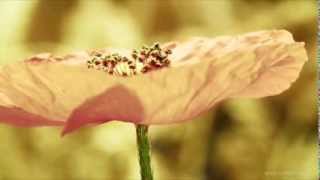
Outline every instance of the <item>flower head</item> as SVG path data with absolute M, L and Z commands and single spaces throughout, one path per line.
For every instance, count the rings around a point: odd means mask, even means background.
M 98 124 L 114 120 L 130 122 L 137 124 L 164 124 L 182 122 L 191 119 L 213 107 L 216 103 L 229 98 L 242 97 L 252 97 L 256 98 L 274 95 L 278 94 L 289 88 L 290 84 L 296 80 L 307 58 L 304 43 L 295 42 L 290 33 L 284 30 L 275 30 L 250 33 L 234 37 L 226 36 L 212 39 L 208 38 L 196 38 L 183 42 L 173 42 L 162 45 L 158 44 L 132 51 L 108 49 L 85 52 L 72 53 L 63 57 L 57 57 L 50 54 L 40 54 L 21 62 L 4 66 L 0 70 L 0 120 L 6 123 L 23 126 L 52 125 L 64 125 L 64 133 L 67 133 L 87 124 Z

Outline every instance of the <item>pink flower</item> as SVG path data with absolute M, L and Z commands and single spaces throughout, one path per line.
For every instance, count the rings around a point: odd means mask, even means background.
M 42 54 L 34 56 L 24 61 L 4 66 L 0 69 L 0 116 L 1 122 L 21 126 L 64 125 L 64 134 L 88 124 L 99 124 L 114 120 L 129 122 L 137 124 L 165 124 L 181 122 L 191 119 L 208 110 L 221 101 L 229 98 L 246 97 L 257 98 L 279 94 L 288 88 L 297 78 L 304 64 L 307 60 L 307 55 L 303 43 L 294 41 L 291 34 L 284 30 L 276 30 L 250 33 L 235 37 L 225 36 L 212 39 L 208 38 L 196 38 L 188 41 L 167 43 L 164 49 L 170 49 L 173 53 L 167 55 L 171 65 L 143 73 L 125 77 L 111 75 L 96 68 L 88 68 L 87 61 L 92 58 L 92 52 L 82 52 L 70 54 L 63 57 L 56 57 L 49 54 Z M 130 57 L 125 51 L 106 49 L 104 54 L 110 54 L 116 52 L 120 53 L 121 57 Z

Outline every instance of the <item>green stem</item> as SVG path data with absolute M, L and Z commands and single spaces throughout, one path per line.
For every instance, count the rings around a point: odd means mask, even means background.
M 153 176 L 151 166 L 150 150 L 150 146 L 148 136 L 148 126 L 144 125 L 136 125 L 137 147 L 138 146 L 139 161 L 140 167 L 141 180 L 153 180 Z

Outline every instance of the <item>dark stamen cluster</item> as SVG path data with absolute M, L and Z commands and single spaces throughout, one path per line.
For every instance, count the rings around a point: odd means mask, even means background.
M 121 56 L 117 53 L 106 55 L 100 52 L 99 52 L 96 51 L 91 54 L 92 58 L 92 59 L 87 61 L 88 68 L 94 68 L 99 70 L 103 70 L 109 73 L 110 74 L 114 74 L 114 71 L 117 65 L 121 63 L 132 63 L 132 60 L 129 60 L 127 57 Z
M 116 53 L 107 55 L 100 52 L 96 52 L 96 51 L 91 54 L 91 59 L 87 61 L 88 68 L 93 68 L 98 70 L 102 70 L 108 72 L 109 74 L 123 76 L 129 76 L 141 73 L 145 73 L 159 68 L 166 67 L 170 65 L 170 61 L 168 58 L 169 54 L 171 54 L 171 50 L 161 50 L 159 43 L 155 43 L 153 46 L 149 47 L 144 46 L 138 50 L 133 50 L 131 54 L 132 58 L 128 58 L 120 55 Z
M 166 50 L 165 51 L 161 49 L 159 43 L 155 43 L 154 45 L 150 47 L 144 46 L 139 50 L 133 50 L 132 55 L 133 58 L 137 61 L 143 64 L 143 67 L 141 71 L 142 72 L 144 73 L 154 69 L 157 69 L 171 65 L 170 64 L 170 60 L 168 59 L 168 55 L 172 53 L 170 49 Z

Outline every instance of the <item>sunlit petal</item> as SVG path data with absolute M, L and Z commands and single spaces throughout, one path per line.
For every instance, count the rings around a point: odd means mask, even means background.
M 185 121 L 191 119 L 213 107 L 217 103 L 225 99 L 233 97 L 263 97 L 277 94 L 287 89 L 297 77 L 303 65 L 307 58 L 303 43 L 296 43 L 288 31 L 264 31 L 246 34 L 242 36 L 232 37 L 225 36 L 213 39 L 205 38 L 197 38 L 181 43 L 176 42 L 165 45 L 173 51 L 170 57 L 172 61 L 171 67 L 129 77 L 119 77 L 109 75 L 102 71 L 87 68 L 85 63 L 90 56 L 85 52 L 70 54 L 60 59 L 44 53 L 39 59 L 45 59 L 17 63 L 3 67 L 0 73 L 0 94 L 6 97 L 0 99 L 0 105 L 6 108 L 19 108 L 24 112 L 57 122 L 66 121 L 64 133 L 70 132 L 84 125 L 91 123 L 95 124 L 115 120 L 130 122 L 138 124 L 165 124 Z M 10 120 L 11 116 L 7 116 L 7 123 L 18 124 L 15 120 Z

